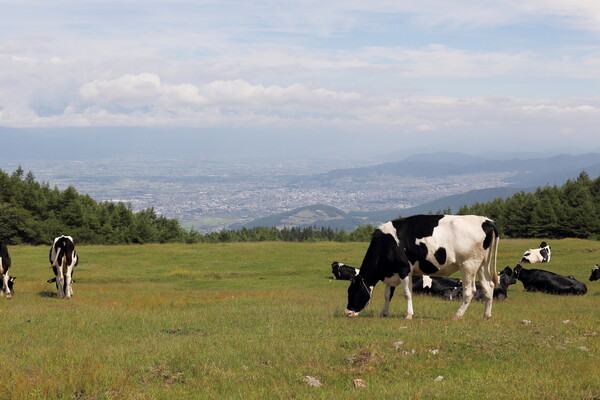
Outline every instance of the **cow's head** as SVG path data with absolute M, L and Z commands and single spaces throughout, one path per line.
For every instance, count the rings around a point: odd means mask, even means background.
M 335 261 L 331 264 L 332 270 L 332 274 L 336 276 L 338 275 L 338 272 L 340 265 L 344 265 L 336 261 Z
M 462 296 L 462 286 L 456 286 L 456 287 L 444 289 L 442 292 L 442 298 L 445 300 L 452 300 L 463 297 Z
M 2 281 L 1 285 L 2 285 L 1 289 L 2 293 L 7 293 L 7 298 L 11 298 L 14 293 L 14 288 L 13 290 L 14 284 L 14 280 L 15 282 L 16 277 L 12 276 L 9 276 L 8 283 L 8 292 L 6 289 L 4 282 L 4 280 L 0 280 Z
M 373 286 L 368 285 L 361 276 L 357 275 L 352 278 L 348 291 L 348 300 L 344 314 L 346 317 L 354 317 L 358 316 L 360 311 L 364 309 L 370 301 L 372 296 Z
M 600 265 L 596 264 L 592 269 L 592 271 L 589 280 L 591 281 L 595 281 L 600 279 Z
M 499 273 L 501 286 L 508 288 L 509 286 L 517 283 L 516 275 L 514 271 L 509 267 L 508 266 Z

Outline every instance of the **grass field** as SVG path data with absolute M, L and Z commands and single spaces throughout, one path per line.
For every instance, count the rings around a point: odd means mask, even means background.
M 348 282 L 330 280 L 330 263 L 335 260 L 359 267 L 368 243 L 263 243 L 192 245 L 79 246 L 80 266 L 75 270 L 74 299 L 62 301 L 54 297 L 55 287 L 44 282 L 53 275 L 47 263 L 48 247 L 10 246 L 16 293 L 12 300 L 0 299 L 2 349 L 0 399 L 340 399 L 600 399 L 600 282 L 588 282 L 591 267 L 600 261 L 600 242 L 577 240 L 548 241 L 552 247 L 552 262 L 542 267 L 564 274 L 571 274 L 588 285 L 586 296 L 555 296 L 525 292 L 520 282 L 510 288 L 508 300 L 494 304 L 492 320 L 483 321 L 483 303 L 472 303 L 463 321 L 451 320 L 459 304 L 423 296 L 414 297 L 415 320 L 404 320 L 405 302 L 400 294 L 393 299 L 388 318 L 377 318 L 383 302 L 383 284 L 377 285 L 373 303 L 356 319 L 343 318 Z M 500 240 L 499 267 L 514 266 L 526 248 L 537 247 L 541 240 Z M 314 388 L 307 383 L 305 376 L 317 378 L 323 385 Z M 365 380 L 367 388 L 354 388 L 353 379 Z

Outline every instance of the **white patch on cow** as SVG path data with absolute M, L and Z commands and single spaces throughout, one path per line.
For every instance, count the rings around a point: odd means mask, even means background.
M 472 215 L 462 216 L 447 215 L 440 219 L 431 236 L 422 238 L 415 240 L 415 245 L 425 244 L 428 250 L 426 258 L 431 263 L 440 270 L 433 274 L 429 274 L 435 276 L 449 276 L 458 271 L 464 262 L 471 259 L 473 252 L 483 251 L 482 244 L 485 237 L 482 230 L 481 225 L 487 218 Z M 436 259 L 434 253 L 442 246 L 446 251 L 446 259 L 444 264 L 440 265 Z M 421 270 L 418 262 L 415 263 L 413 273 L 425 275 L 427 272 Z M 461 233 L 460 237 L 456 236 L 457 231 Z
M 382 233 L 391 235 L 394 239 L 396 241 L 397 245 L 401 245 L 397 235 L 397 232 L 391 221 L 384 224 L 383 224 L 378 228 Z
M 354 268 L 355 269 L 355 273 L 356 277 L 358 274 L 359 276 L 360 270 L 359 268 Z
M 4 268 L 3 270 L 2 257 L 0 257 L 0 273 L 5 273 Z
M 432 284 L 432 278 L 428 276 L 424 275 L 423 276 L 423 284 L 422 282 L 423 288 L 431 288 Z

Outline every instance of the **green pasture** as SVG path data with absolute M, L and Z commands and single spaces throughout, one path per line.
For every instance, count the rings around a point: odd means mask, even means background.
M 1 299 L 0 399 L 362 399 L 600 399 L 600 281 L 588 282 L 591 267 L 600 261 L 600 242 L 580 240 L 548 241 L 552 247 L 552 261 L 542 267 L 563 274 L 571 274 L 589 286 L 585 296 L 556 296 L 525 292 L 520 282 L 510 288 L 508 300 L 494 304 L 492 320 L 483 321 L 483 304 L 473 302 L 462 321 L 451 320 L 459 304 L 425 296 L 414 297 L 415 320 L 404 320 L 405 302 L 399 290 L 387 318 L 377 318 L 383 302 L 383 284 L 376 286 L 373 303 L 356 319 L 342 317 L 348 282 L 330 280 L 330 263 L 335 260 L 359 267 L 368 243 L 260 243 L 118 246 L 79 246 L 80 266 L 75 270 L 74 299 L 57 300 L 54 285 L 45 283 L 53 275 L 48 265 L 48 247 L 10 246 L 16 293 L 12 300 Z M 539 245 L 539 240 L 500 240 L 498 267 L 514 266 L 525 249 Z M 309 386 L 306 375 L 320 381 L 320 387 Z M 365 388 L 353 387 L 354 378 L 366 381 Z

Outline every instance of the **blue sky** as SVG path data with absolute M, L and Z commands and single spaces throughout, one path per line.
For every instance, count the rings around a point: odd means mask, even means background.
M 481 148 L 600 148 L 600 2 L 589 0 L 401 1 L 376 0 L 370 1 L 164 1 L 158 0 L 0 1 L 0 128 L 73 128 L 104 127 L 115 129 L 135 127 L 198 128 L 202 135 L 214 128 L 259 136 L 261 132 L 301 135 L 306 132 L 345 138 L 359 152 L 367 146 L 391 149 L 429 146 L 455 150 Z

